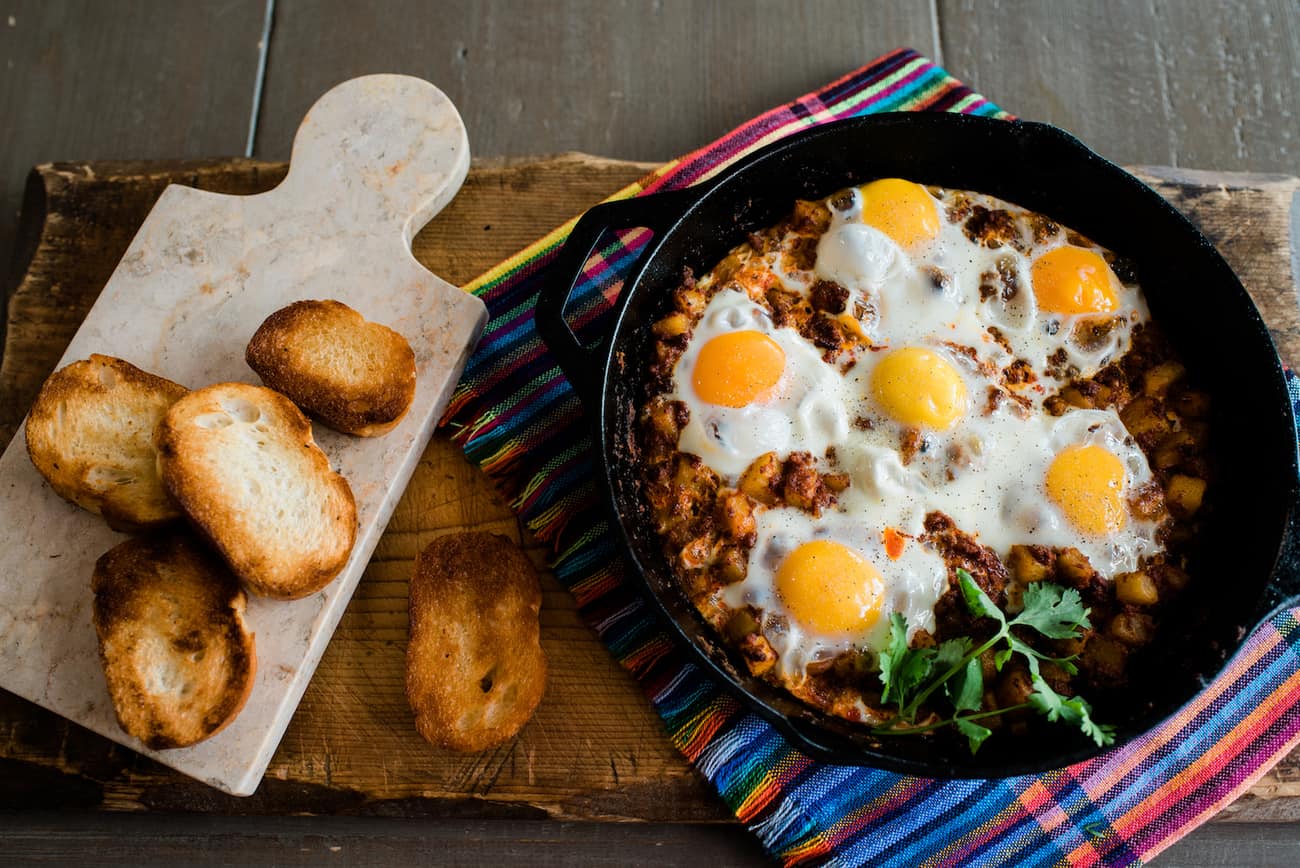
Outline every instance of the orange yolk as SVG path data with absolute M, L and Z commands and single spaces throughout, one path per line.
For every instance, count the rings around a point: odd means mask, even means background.
M 883 580 L 878 570 L 857 552 L 841 544 L 828 540 L 815 540 L 803 544 L 788 554 L 778 569 L 775 579 L 776 591 L 793 619 L 807 629 L 826 634 L 854 634 L 870 628 L 879 619 L 884 589 Z
M 697 395 L 707 403 L 736 408 L 743 407 L 765 396 L 780 381 L 785 365 L 785 354 L 779 344 L 768 336 L 759 331 L 746 330 L 725 333 L 711 339 L 703 345 L 695 363 L 692 382 Z
M 891 352 L 882 359 L 872 374 L 871 387 L 875 399 L 891 418 L 906 425 L 919 426 L 940 430 L 950 427 L 966 410 L 967 394 L 964 382 L 953 365 L 936 353 L 920 347 L 906 347 Z
M 1107 449 L 1096 445 L 1077 445 L 1063 450 L 1053 461 L 1046 474 L 1046 485 L 1049 496 L 1060 507 L 1068 521 L 1080 531 L 1095 536 L 1100 536 L 1120 530 L 1126 525 L 1127 517 L 1123 502 L 1125 470 L 1121 460 Z
M 895 178 L 875 180 L 861 188 L 863 222 L 887 235 L 901 247 L 907 248 L 917 243 L 935 238 L 940 228 L 940 219 L 935 201 L 923 187 L 910 181 Z
M 1069 315 L 1112 312 L 1119 306 L 1115 288 L 1115 280 L 1109 267 L 1101 257 L 1092 251 L 1072 246 L 1061 246 L 1035 259 L 1031 267 L 1033 289 L 1039 308 L 1046 312 Z

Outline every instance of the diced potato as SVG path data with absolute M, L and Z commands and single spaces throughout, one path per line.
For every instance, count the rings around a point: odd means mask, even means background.
M 759 624 L 752 610 L 748 608 L 736 610 L 726 625 L 726 634 L 731 641 L 738 642 L 745 637 L 757 632 L 759 628 Z
M 1120 682 L 1124 679 L 1128 650 L 1124 645 L 1106 636 L 1094 635 L 1088 642 L 1081 656 L 1081 665 L 1089 670 L 1102 681 Z
M 653 333 L 659 338 L 671 338 L 679 336 L 685 333 L 689 326 L 689 320 L 685 313 L 675 312 L 664 317 L 653 325 Z
M 1147 371 L 1143 378 L 1142 392 L 1149 396 L 1162 398 L 1167 392 L 1170 386 L 1185 374 L 1185 367 L 1176 361 L 1167 361 Z
M 750 537 L 756 532 L 756 522 L 754 518 L 750 499 L 739 491 L 731 491 L 722 495 L 719 500 L 719 516 L 726 534 L 733 540 L 740 541 Z
M 936 647 L 937 642 L 932 633 L 924 629 L 917 629 L 908 643 L 910 648 L 914 649 L 931 648 Z
M 1049 577 L 1051 571 L 1049 566 L 1039 561 L 1035 556 L 1031 548 L 1025 545 L 1013 545 L 1010 550 L 1006 564 L 1014 580 L 1019 583 L 1026 584 L 1043 580 Z
M 1208 415 L 1210 402 L 1209 397 L 1206 393 L 1194 390 L 1187 390 L 1177 397 L 1174 403 L 1175 409 L 1184 417 L 1200 419 Z
M 1003 672 L 996 685 L 995 692 L 999 707 L 1005 708 L 1025 703 L 1033 692 L 1033 688 L 1028 671 L 1019 667 L 1007 667 Z
M 731 584 L 743 580 L 747 573 L 747 556 L 742 550 L 736 547 L 726 547 L 720 554 L 715 568 L 719 579 L 726 584 Z
M 1027 586 L 1014 581 L 1007 584 L 1005 588 L 1005 599 L 1004 610 L 1007 614 L 1016 615 L 1023 611 L 1024 605 L 1024 591 Z
M 1170 425 L 1151 397 L 1143 396 L 1133 400 L 1121 411 L 1120 416 L 1126 427 L 1135 438 L 1141 439 L 1146 438 L 1157 439 L 1167 433 Z
M 1122 612 L 1112 619 L 1109 626 L 1109 634 L 1119 641 L 1131 647 L 1138 647 L 1148 644 L 1153 637 L 1154 631 L 1153 621 L 1150 616 L 1136 613 Z
M 1095 406 L 1092 399 L 1082 393 L 1078 387 L 1071 385 L 1061 390 L 1060 397 L 1068 404 L 1075 407 L 1085 409 L 1090 409 Z
M 1070 690 L 1071 684 L 1071 675 L 1059 665 L 1051 661 L 1042 661 L 1040 665 L 1040 674 L 1051 688 L 1059 693 L 1064 693 Z
M 679 456 L 676 466 L 674 478 L 674 483 L 689 492 L 699 495 L 701 499 L 711 499 L 713 492 L 717 489 L 718 480 L 717 475 L 697 458 L 684 456 Z
M 1057 570 L 1061 577 L 1069 583 L 1076 586 L 1082 586 L 1090 581 L 1095 571 L 1087 557 L 1075 547 L 1067 547 L 1058 552 L 1057 561 Z
M 1166 500 L 1171 511 L 1177 517 L 1186 518 L 1195 514 L 1200 508 L 1205 490 L 1206 482 L 1202 479 L 1181 474 L 1176 474 L 1169 479 L 1166 490 Z
M 1166 563 L 1161 566 L 1161 577 L 1165 584 L 1171 589 L 1177 591 L 1185 590 L 1190 581 L 1190 577 L 1185 571 L 1175 565 Z
M 980 655 L 979 659 L 981 668 L 982 675 L 986 684 L 991 684 L 998 674 L 996 666 L 995 653 L 992 649 Z
M 1187 453 L 1193 444 L 1191 434 L 1183 429 L 1171 433 L 1161 440 L 1154 453 L 1152 462 L 1158 469 L 1167 470 L 1182 463 Z
M 676 444 L 680 431 L 673 402 L 658 400 L 650 406 L 648 421 L 654 432 L 666 442 Z
M 699 569 L 707 565 L 712 560 L 717 544 L 716 536 L 707 533 L 688 542 L 679 553 L 679 560 L 682 567 L 687 570 Z
M 663 368 L 670 368 L 676 361 L 680 354 L 680 349 L 669 344 L 660 342 L 656 342 L 654 346 L 654 354 L 656 362 Z
M 752 633 L 744 638 L 739 645 L 740 652 L 752 674 L 761 675 L 770 670 L 774 665 L 777 659 L 777 655 L 768 640 L 759 633 Z
M 851 479 L 849 475 L 845 473 L 831 473 L 822 475 L 822 482 L 828 490 L 836 494 L 840 493 L 847 489 L 850 485 Z
M 1145 572 L 1141 570 L 1119 574 L 1115 577 L 1116 593 L 1117 598 L 1122 602 L 1134 605 L 1153 605 L 1158 602 L 1159 596 L 1157 587 L 1153 579 Z
M 690 289 L 682 288 L 677 290 L 675 300 L 677 309 L 684 313 L 694 315 L 701 314 L 707 304 L 707 300 L 704 293 L 697 289 Z
M 791 460 L 784 475 L 783 495 L 788 505 L 805 510 L 814 510 L 818 504 L 820 475 L 814 466 L 809 463 L 798 463 Z
M 1153 480 L 1133 491 L 1128 500 L 1129 508 L 1134 516 L 1149 520 L 1158 520 L 1165 511 L 1164 491 L 1158 481 Z
M 778 487 L 782 476 L 782 465 L 775 452 L 768 452 L 756 458 L 740 477 L 739 490 L 754 500 L 768 506 L 774 505 L 779 499 Z

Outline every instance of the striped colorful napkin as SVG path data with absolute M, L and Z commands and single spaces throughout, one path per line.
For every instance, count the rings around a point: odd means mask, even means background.
M 555 571 L 613 654 L 640 680 L 676 744 L 773 855 L 787 864 L 1133 864 L 1149 859 L 1237 797 L 1300 740 L 1300 609 L 1280 615 L 1253 636 L 1225 673 L 1184 710 L 1148 736 L 1087 763 L 1046 774 L 1001 780 L 935 781 L 873 770 L 815 763 L 795 750 L 767 723 L 746 711 L 676 650 L 627 579 L 594 483 L 593 453 L 578 400 L 536 334 L 531 313 L 549 264 L 574 224 L 569 223 L 479 278 L 467 288 L 487 303 L 492 318 L 444 420 L 467 454 L 495 480 L 538 538 L 556 547 Z M 737 158 L 792 132 L 838 118 L 887 111 L 951 111 L 998 117 L 1010 116 L 911 50 L 899 50 L 787 105 L 764 114 L 709 145 L 666 166 L 610 198 L 681 188 L 705 178 Z M 592 257 L 575 300 L 578 333 L 599 335 L 625 269 L 649 239 L 645 230 L 622 233 Z

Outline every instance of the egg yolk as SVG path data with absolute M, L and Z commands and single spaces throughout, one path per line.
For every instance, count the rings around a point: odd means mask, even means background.
M 1104 447 L 1093 445 L 1077 445 L 1063 450 L 1053 461 L 1046 475 L 1047 493 L 1061 509 L 1070 523 L 1084 533 L 1100 536 L 1120 530 L 1125 526 L 1127 518 L 1122 499 L 1125 481 L 1125 469 L 1120 459 Z
M 828 540 L 814 540 L 801 545 L 788 554 L 780 565 L 775 578 L 776 591 L 792 617 L 807 629 L 828 634 L 852 634 L 868 629 L 879 619 L 885 584 L 878 570 L 857 552 L 841 544 Z
M 871 386 L 875 399 L 890 417 L 904 424 L 942 430 L 951 426 L 966 410 L 967 394 L 964 382 L 953 365 L 936 353 L 920 347 L 905 347 L 890 353 L 884 357 L 873 372 Z
M 785 365 L 785 354 L 779 344 L 766 334 L 751 330 L 741 330 L 722 334 L 707 341 L 700 350 L 694 368 L 692 382 L 697 395 L 707 403 L 736 408 L 743 407 L 766 395 L 780 381 Z
M 1046 312 L 1069 315 L 1112 312 L 1118 307 L 1118 301 L 1114 286 L 1115 282 L 1109 267 L 1102 257 L 1092 251 L 1072 246 L 1061 246 L 1035 259 L 1031 267 L 1033 289 L 1039 308 Z
M 907 248 L 919 242 L 936 238 L 940 227 L 940 219 L 935 201 L 923 187 L 910 181 L 894 178 L 873 181 L 861 188 L 863 222 L 887 235 L 901 247 Z

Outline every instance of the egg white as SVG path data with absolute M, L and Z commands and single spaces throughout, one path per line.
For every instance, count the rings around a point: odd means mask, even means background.
M 746 579 L 725 588 L 723 599 L 732 609 L 752 604 L 762 612 L 762 631 L 779 655 L 778 665 L 784 675 L 793 676 L 803 671 L 810 662 L 830 658 L 851 649 L 880 651 L 888 641 L 890 616 L 895 612 L 906 616 L 910 635 L 920 629 L 935 629 L 934 605 L 947 587 L 947 568 L 941 556 L 914 540 L 907 542 L 899 559 L 890 559 L 885 552 L 882 534 L 883 526 L 873 525 L 843 511 L 828 512 L 817 518 L 799 509 L 785 507 L 765 510 L 757 516 L 758 543 L 750 552 Z M 786 555 L 805 542 L 823 539 L 834 541 L 857 552 L 879 570 L 885 587 L 880 613 L 875 622 L 848 636 L 826 636 L 799 622 L 789 611 L 776 589 L 775 575 Z
M 672 397 L 686 404 L 690 416 L 677 444 L 680 451 L 694 454 L 731 482 L 758 456 L 773 450 L 784 456 L 800 450 L 823 456 L 829 446 L 847 440 L 851 423 L 850 408 L 855 403 L 850 386 L 835 368 L 823 361 L 820 351 L 791 328 L 776 328 L 766 310 L 738 291 L 724 288 L 711 298 L 694 330 L 686 349 L 674 369 Z M 756 330 L 775 340 L 785 354 L 785 370 L 771 395 L 743 407 L 735 408 L 711 404 L 700 398 L 693 387 L 693 376 L 701 348 L 715 336 L 738 330 Z

